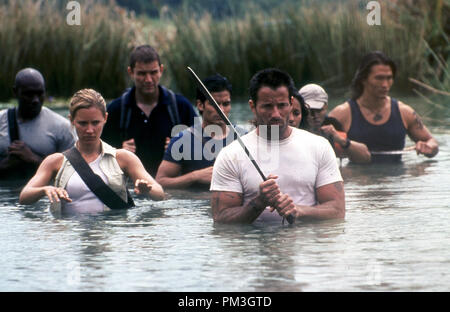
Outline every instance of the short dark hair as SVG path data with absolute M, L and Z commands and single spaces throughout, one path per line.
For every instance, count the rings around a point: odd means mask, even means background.
M 351 83 L 351 99 L 355 100 L 361 96 L 364 90 L 363 82 L 369 75 L 372 66 L 377 65 L 387 65 L 391 67 L 394 79 L 396 72 L 396 66 L 393 60 L 386 55 L 380 51 L 372 51 L 365 55 L 364 55 Z
M 229 91 L 229 92 L 231 96 L 232 90 L 232 86 L 230 82 L 229 82 L 227 78 L 217 73 L 214 75 L 210 76 L 206 78 L 202 81 L 205 86 L 208 90 L 210 92 L 214 92 Z M 206 98 L 203 93 L 198 87 L 196 90 L 196 99 L 201 101 L 202 103 L 205 102 Z
M 133 49 L 133 50 L 130 55 L 129 65 L 133 70 L 137 62 L 146 63 L 150 63 L 158 60 L 158 64 L 161 65 L 160 58 L 158 54 L 154 48 L 149 45 L 142 45 Z
M 40 82 L 44 88 L 45 90 L 45 80 L 42 74 L 37 70 L 33 68 L 25 68 L 21 70 L 16 74 L 15 81 L 13 87 L 13 88 L 17 90 L 25 85 L 27 85 L 31 81 L 36 82 Z
M 309 108 L 304 100 L 304 99 L 300 93 L 299 93 L 298 89 L 295 88 L 292 90 L 293 94 L 292 96 L 298 100 L 300 104 L 302 118 L 298 128 L 303 129 L 308 129 L 309 127 L 308 120 L 307 122 L 307 117 L 309 114 Z
M 258 71 L 251 79 L 249 85 L 249 90 L 250 98 L 256 105 L 257 99 L 257 94 L 260 89 L 265 86 L 274 89 L 283 86 L 287 87 L 289 93 L 289 97 L 293 96 L 293 90 L 295 89 L 293 81 L 289 74 L 279 69 L 275 68 L 269 68 Z

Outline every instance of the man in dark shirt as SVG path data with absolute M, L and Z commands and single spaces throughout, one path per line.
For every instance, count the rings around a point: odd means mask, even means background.
M 401 154 L 388 154 L 392 152 L 400 151 L 404 149 L 406 133 L 414 143 L 417 154 L 422 154 L 428 157 L 433 157 L 438 153 L 439 147 L 438 143 L 433 137 L 428 129 L 423 123 L 420 117 L 411 106 L 389 96 L 390 90 L 393 84 L 396 72 L 396 66 L 393 60 L 380 51 L 372 51 L 363 57 L 353 79 L 351 87 L 352 94 L 350 99 L 344 103 L 337 106 L 330 112 L 330 116 L 336 118 L 341 124 L 351 143 L 348 149 L 356 152 L 349 156 L 350 161 L 357 163 L 390 162 L 396 162 L 401 161 Z
M 147 44 L 134 49 L 130 56 L 130 63 L 128 69 L 128 73 L 135 86 L 126 91 L 122 96 L 114 100 L 107 106 L 108 120 L 103 130 L 102 139 L 116 148 L 123 148 L 135 153 L 141 160 L 148 172 L 154 176 L 163 157 L 165 146 L 172 135 L 172 131 L 175 126 L 181 124 L 189 126 L 193 125 L 196 114 L 190 102 L 181 95 L 176 94 L 159 84 L 164 68 L 156 51 Z
M 209 187 L 211 180 L 213 167 L 216 157 L 222 148 L 232 142 L 235 138 L 234 132 L 230 130 L 209 101 L 198 88 L 196 102 L 198 110 L 202 116 L 202 121 L 197 117 L 194 126 L 181 132 L 176 136 L 172 138 L 166 151 L 162 162 L 157 172 L 156 179 L 164 188 L 180 188 L 193 187 L 200 188 Z M 205 78 L 203 82 L 225 115 L 229 115 L 231 108 L 231 99 L 232 87 L 226 78 L 218 74 Z M 235 127 L 239 134 L 242 135 L 247 131 L 239 127 Z

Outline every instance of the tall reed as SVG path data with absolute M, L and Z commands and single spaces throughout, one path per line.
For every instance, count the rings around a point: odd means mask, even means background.
M 4 99 L 12 96 L 11 88 L 16 72 L 25 67 L 34 67 L 41 71 L 47 82 L 48 94 L 68 97 L 75 91 L 84 87 L 95 88 L 106 97 L 118 96 L 126 84 L 126 65 L 130 49 L 136 37 L 138 25 L 135 19 L 125 10 L 120 8 L 112 3 L 108 6 L 96 4 L 92 1 L 81 1 L 81 25 L 69 26 L 66 21 L 68 10 L 58 8 L 54 1 L 10 0 L 8 5 L 0 6 L 0 67 L 2 71 L 0 78 L 0 97 Z
M 412 87 L 407 78 L 415 78 L 448 91 L 448 77 L 450 0 L 438 0 L 434 2 L 419 0 L 413 2 L 399 0 L 382 2 L 381 25 L 369 26 L 366 19 L 368 12 L 365 7 L 366 1 L 294 1 L 269 12 L 249 3 L 232 18 L 214 19 L 211 15 L 185 11 L 158 20 L 140 19 L 120 8 L 111 0 L 107 5 L 91 0 L 80 1 L 82 10 L 81 26 L 69 26 L 66 22 L 67 11 L 62 3 L 55 0 L 9 0 L 8 5 L 0 3 L 0 98 L 5 99 L 12 97 L 11 86 L 16 72 L 29 65 L 38 69 L 46 76 L 49 93 L 58 96 L 69 96 L 78 89 L 85 87 L 95 88 L 108 98 L 119 96 L 127 84 L 126 69 L 129 53 L 136 44 L 148 43 L 156 47 L 166 68 L 161 82 L 193 99 L 196 89 L 185 68 L 189 65 L 202 77 L 218 72 L 228 77 L 233 84 L 234 95 L 247 96 L 248 81 L 255 72 L 265 67 L 278 67 L 287 71 L 292 75 L 298 87 L 309 82 L 318 82 L 342 95 L 346 92 L 362 55 L 372 50 L 382 50 L 395 60 L 399 69 L 394 89 L 403 90 Z
M 192 12 L 180 13 L 174 18 L 176 33 L 173 40 L 165 40 L 161 46 L 167 67 L 177 86 L 182 92 L 194 96 L 194 85 L 187 75 L 185 69 L 188 65 L 196 69 L 201 77 L 217 72 L 229 77 L 237 94 L 246 96 L 248 81 L 257 70 L 267 67 L 278 67 L 289 72 L 298 86 L 311 81 L 320 82 L 325 86 L 345 92 L 363 54 L 373 50 L 382 50 L 396 61 L 399 69 L 395 87 L 400 89 L 409 87 L 408 77 L 422 77 L 425 70 L 425 57 L 427 48 L 423 40 L 426 36 L 430 20 L 415 15 L 410 10 L 395 3 L 382 7 L 382 25 L 369 26 L 367 22 L 367 9 L 355 1 L 322 3 L 311 1 L 268 12 L 249 7 L 243 18 L 216 21 L 208 14 L 192 17 Z

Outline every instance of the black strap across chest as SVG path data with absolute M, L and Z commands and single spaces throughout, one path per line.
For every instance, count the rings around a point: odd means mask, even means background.
M 130 90 L 132 89 L 128 89 L 121 95 L 120 112 L 120 121 L 119 123 L 120 133 L 122 140 L 129 139 L 127 132 L 130 124 L 131 118 L 131 108 L 127 104 L 128 98 L 130 95 Z M 178 106 L 175 93 L 171 90 L 162 86 L 161 87 L 164 92 L 168 93 L 170 97 L 167 108 L 170 120 L 173 126 L 181 124 L 180 116 L 179 115 Z
M 69 161 L 81 178 L 92 192 L 107 206 L 111 209 L 126 209 L 134 206 L 134 202 L 127 188 L 127 194 L 128 202 L 126 202 L 111 189 L 101 178 L 101 177 L 94 173 L 88 164 L 83 158 L 78 150 L 74 147 L 62 153 Z
M 16 116 L 16 109 L 14 108 L 10 108 L 7 110 L 8 124 L 10 140 L 12 142 L 16 140 L 19 140 L 19 136 L 18 127 Z

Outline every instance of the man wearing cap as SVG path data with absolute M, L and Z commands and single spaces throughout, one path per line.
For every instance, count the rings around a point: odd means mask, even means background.
M 48 155 L 58 152 L 62 152 L 72 147 L 75 143 L 69 121 L 60 115 L 43 106 L 45 95 L 45 82 L 41 73 L 35 69 L 29 68 L 25 68 L 17 73 L 13 90 L 18 102 L 18 107 L 7 109 L 0 111 L 0 171 L 2 178 L 8 177 L 27 178 L 32 175 L 43 159 Z
M 358 142 L 353 142 L 353 146 L 346 134 L 342 129 L 342 126 L 339 121 L 334 118 L 327 115 L 328 103 L 328 96 L 325 90 L 320 86 L 316 84 L 307 84 L 298 91 L 310 109 L 310 113 L 308 116 L 308 130 L 311 132 L 324 137 L 328 140 L 334 149 L 337 156 L 341 158 L 347 157 L 357 157 L 361 147 Z

